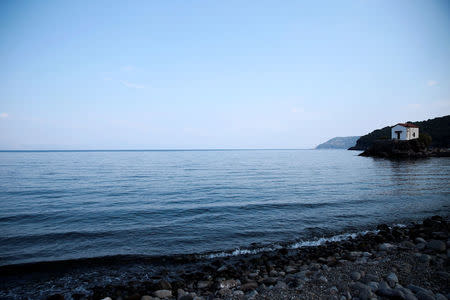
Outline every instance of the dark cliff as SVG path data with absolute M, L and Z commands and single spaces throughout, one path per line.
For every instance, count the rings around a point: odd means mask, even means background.
M 434 148 L 450 148 L 450 115 L 440 117 L 424 121 L 414 122 L 410 122 L 419 127 L 419 136 L 422 134 L 428 134 L 432 139 L 430 147 Z M 375 141 L 382 140 L 390 140 L 391 136 L 391 128 L 392 127 L 388 126 L 383 128 L 375 130 L 368 134 L 360 137 L 357 141 L 355 146 L 348 149 L 350 150 L 365 150 L 372 146 Z
M 366 150 L 359 155 L 361 156 L 378 157 L 394 159 L 409 159 L 431 157 L 450 157 L 450 151 L 447 149 L 436 148 L 430 149 L 421 141 L 417 139 L 412 140 L 380 140 L 376 141 Z

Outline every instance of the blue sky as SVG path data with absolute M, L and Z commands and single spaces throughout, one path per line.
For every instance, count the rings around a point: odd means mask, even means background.
M 415 121 L 450 114 L 450 1 L 375 1 L 365 0 L 343 1 L 42 1 L 4 1 L 0 3 L 0 149 L 156 149 L 179 148 L 309 148 L 335 136 L 362 135 L 380 127 L 410 120 Z

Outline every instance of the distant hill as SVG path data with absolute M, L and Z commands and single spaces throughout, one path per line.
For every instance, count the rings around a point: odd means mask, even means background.
M 431 147 L 448 148 L 450 147 L 450 115 L 431 119 L 425 121 L 409 122 L 414 124 L 419 127 L 419 135 L 425 133 L 431 136 L 432 140 Z M 375 130 L 368 134 L 360 137 L 356 142 L 355 146 L 350 148 L 349 150 L 367 150 L 376 140 L 391 139 L 391 125 L 383 128 Z
M 352 146 L 354 146 L 359 137 L 360 136 L 351 136 L 347 137 L 336 137 L 329 140 L 317 146 L 316 149 L 347 149 Z

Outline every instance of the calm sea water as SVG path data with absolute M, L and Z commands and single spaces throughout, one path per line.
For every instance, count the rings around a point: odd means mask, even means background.
M 280 242 L 304 240 L 340 232 L 357 231 L 378 223 L 415 220 L 431 214 L 448 214 L 450 206 L 450 158 L 438 158 L 401 162 L 359 157 L 357 152 L 341 150 L 249 150 L 245 151 L 146 151 L 118 152 L 0 152 L 0 265 L 19 263 L 124 254 L 164 255 L 228 250 L 247 247 L 254 243 L 265 245 Z

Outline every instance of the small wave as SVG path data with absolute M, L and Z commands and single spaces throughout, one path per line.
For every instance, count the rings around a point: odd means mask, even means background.
M 329 237 L 323 237 L 315 239 L 296 242 L 287 245 L 285 248 L 290 249 L 296 249 L 306 247 L 316 247 L 324 244 L 328 242 L 338 242 L 342 241 L 356 238 L 358 236 L 363 236 L 369 233 L 377 234 L 380 230 L 367 230 L 359 232 L 351 233 L 347 233 L 336 235 Z M 236 256 L 250 254 L 256 254 L 264 252 L 268 252 L 277 250 L 283 248 L 283 246 L 279 244 L 274 244 L 270 246 L 266 246 L 258 248 L 238 248 L 234 250 L 230 251 L 225 251 L 213 253 L 204 254 L 199 257 L 203 258 L 219 258 Z
M 355 233 L 349 233 L 341 234 L 326 238 L 327 237 L 318 238 L 320 239 L 302 241 L 294 243 L 289 247 L 288 248 L 292 249 L 296 249 L 304 247 L 310 247 L 319 246 L 324 244 L 328 242 L 338 242 L 346 240 L 353 239 L 360 235 L 363 236 L 369 233 L 375 233 L 375 234 L 379 232 L 378 230 L 366 230 L 368 231 L 364 231 Z

